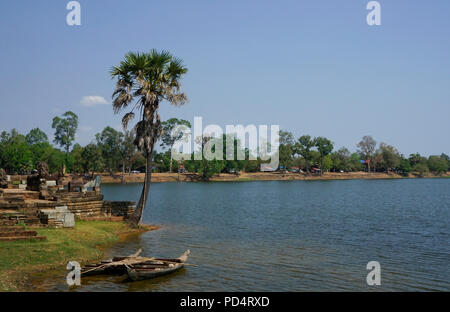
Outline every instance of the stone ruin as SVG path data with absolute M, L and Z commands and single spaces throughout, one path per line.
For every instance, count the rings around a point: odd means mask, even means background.
M 8 181 L 6 173 L 4 169 L 0 168 L 0 188 L 3 188 L 4 189 L 8 187 Z
M 7 176 L 4 170 L 0 170 L 0 192 L 0 228 L 12 224 L 24 224 L 28 226 L 73 227 L 75 223 L 75 218 L 90 220 L 99 220 L 120 221 L 129 217 L 134 211 L 136 203 L 127 201 L 104 201 L 104 197 L 100 192 L 101 180 L 99 176 L 94 179 L 90 179 L 83 176 L 70 175 L 65 177 L 61 174 L 51 175 L 45 162 L 38 165 L 36 174 L 26 176 Z
M 50 180 L 54 179 L 54 184 L 57 185 L 59 181 L 60 183 L 60 178 L 57 176 L 51 176 L 49 172 L 48 164 L 44 162 L 40 162 L 37 167 L 37 171 L 35 174 L 27 176 L 27 184 L 26 189 L 30 191 L 35 191 L 40 192 L 44 190 L 47 190 L 47 181 Z
M 52 227 L 58 228 L 65 227 L 75 227 L 75 215 L 69 211 L 67 206 L 58 206 L 53 209 L 40 209 L 39 217 L 42 223 Z

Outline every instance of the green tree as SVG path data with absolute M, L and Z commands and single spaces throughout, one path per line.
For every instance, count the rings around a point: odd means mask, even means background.
M 131 168 L 135 170 L 140 170 L 146 166 L 146 159 L 142 153 L 143 152 L 137 151 L 136 151 L 132 157 L 130 161 L 131 161 Z
M 43 131 L 38 128 L 34 128 L 25 136 L 27 144 L 31 146 L 31 145 L 48 143 L 48 136 Z
M 412 171 L 417 173 L 421 177 L 425 175 L 429 172 L 429 169 L 427 164 L 422 162 L 418 162 L 420 163 L 416 163 L 412 168 Z
M 162 142 L 160 146 L 168 148 L 170 152 L 171 150 L 170 157 L 170 161 L 169 172 L 172 172 L 173 156 L 172 150 L 175 144 L 182 140 L 186 137 L 186 130 L 192 127 L 191 126 L 190 122 L 186 120 L 174 118 L 169 119 L 169 120 L 162 122 L 162 133 L 161 138 Z
M 214 141 L 221 140 L 223 138 L 215 138 L 206 136 L 196 138 L 197 143 L 201 145 L 201 150 L 196 153 L 202 153 L 201 161 L 197 161 L 199 164 L 196 171 L 201 175 L 202 180 L 207 181 L 214 175 L 219 173 L 223 170 L 225 166 L 225 162 L 221 160 L 216 159 L 208 160 L 205 156 L 205 149 L 209 148 L 208 145 L 212 147 L 212 153 L 214 153 L 217 145 Z
M 359 154 L 357 153 L 353 153 L 351 156 L 350 162 L 351 166 L 351 170 L 356 171 L 360 171 L 364 170 L 364 166 L 361 162 L 360 159 L 361 161 Z
M 101 133 L 96 134 L 96 139 L 98 147 L 101 149 L 104 162 L 106 167 L 110 174 L 117 170 L 119 162 L 121 162 L 122 158 L 121 150 L 123 139 L 123 133 L 122 133 L 108 126 L 103 129 Z
M 333 168 L 333 160 L 331 156 L 332 155 L 327 155 L 323 157 L 322 165 L 322 169 L 325 171 L 328 171 Z
M 28 145 L 30 151 L 32 156 L 32 166 L 33 168 L 37 168 L 38 163 L 42 161 L 43 161 L 44 154 L 45 155 L 49 153 L 54 150 L 54 147 L 48 142 L 44 142 L 40 143 L 37 143 L 32 145 Z
M 308 174 L 310 172 L 311 164 L 312 166 L 313 157 L 311 149 L 314 147 L 315 143 L 311 136 L 307 135 L 304 135 L 299 138 L 297 143 L 295 144 L 294 149 L 295 153 L 301 156 L 305 160 L 306 164 L 306 170 Z
M 62 116 L 62 118 L 58 117 L 53 117 L 52 127 L 55 131 L 55 135 L 54 142 L 64 148 L 66 155 L 68 155 L 73 142 L 75 140 L 75 136 L 78 126 L 78 116 L 74 113 L 70 111 L 66 111 Z
M 321 172 L 324 168 L 324 158 L 327 156 L 332 152 L 333 148 L 333 144 L 329 139 L 322 137 L 318 137 L 314 139 L 314 144 L 318 151 L 320 156 L 320 166 Z
M 129 174 L 131 171 L 132 163 L 132 159 L 136 151 L 136 146 L 134 145 L 134 141 L 135 135 L 133 131 L 125 130 L 120 146 L 120 152 L 122 159 L 122 182 L 124 182 L 124 175 L 126 168 L 127 163 L 128 164 Z
M 84 147 L 82 153 L 82 157 L 84 160 L 83 168 L 84 166 L 84 172 L 91 172 L 93 177 L 94 176 L 94 172 L 99 172 L 103 171 L 104 167 L 102 152 L 101 148 L 99 147 L 95 144 L 91 143 Z
M 430 156 L 428 160 L 428 166 L 430 170 L 431 171 L 438 174 L 442 174 L 447 172 L 448 168 L 448 163 L 445 159 L 440 157 L 441 156 Z
M 412 170 L 411 165 L 408 159 L 406 159 L 402 157 L 400 161 L 399 167 L 398 168 L 399 172 L 406 175 L 410 173 Z
M 25 136 L 19 133 L 16 129 L 12 129 L 9 133 L 3 131 L 0 137 L 0 168 L 6 169 L 8 173 L 27 173 L 32 170 L 33 167 L 31 150 L 26 142 Z
M 294 151 L 294 137 L 292 133 L 285 131 L 280 131 L 279 134 L 279 158 L 280 168 L 282 165 L 285 169 L 289 169 L 288 168 L 291 163 L 293 159 Z
M 382 165 L 387 172 L 398 167 L 400 163 L 401 158 L 400 155 L 396 149 L 392 146 L 388 145 L 385 143 L 380 143 L 379 149 L 378 153 L 381 155 L 382 159 Z
M 153 162 L 156 172 L 168 172 L 171 165 L 171 153 L 169 150 L 164 152 L 159 153 L 155 151 L 153 154 Z M 175 162 L 176 168 L 178 168 L 178 164 L 179 163 Z
M 158 112 L 159 106 L 164 100 L 174 105 L 183 105 L 187 100 L 185 94 L 180 91 L 180 81 L 183 75 L 187 73 L 187 69 L 183 64 L 181 59 L 176 58 L 166 51 L 159 52 L 151 49 L 150 53 L 128 53 L 123 61 L 118 66 L 114 66 L 111 71 L 111 76 L 117 80 L 116 88 L 113 94 L 113 106 L 115 114 L 131 107 L 130 111 L 123 116 L 122 122 L 125 129 L 130 121 L 135 117 L 135 109 L 139 114 L 139 120 L 135 127 L 136 138 L 135 142 L 139 150 L 143 152 L 146 158 L 146 174 L 143 188 L 140 199 L 134 213 L 129 220 L 133 224 L 137 225 L 142 223 L 142 216 L 147 200 L 151 181 L 152 163 L 154 147 L 162 131 L 160 117 Z
M 419 154 L 420 153 L 416 153 L 414 154 L 410 154 L 409 158 L 408 159 L 410 163 L 410 164 L 413 168 L 416 164 L 421 163 L 426 163 L 427 161 L 427 159 Z
M 447 163 L 447 170 L 450 170 L 450 157 L 447 155 L 443 153 L 442 153 L 440 157 L 446 161 Z
M 47 163 L 49 168 L 50 173 L 54 174 L 62 170 L 65 164 L 67 163 L 68 159 L 68 155 L 64 152 L 58 149 L 57 149 L 50 145 L 48 145 L 44 150 L 41 158 L 40 161 L 43 161 Z
M 416 172 L 419 176 L 423 176 L 429 172 L 428 164 L 428 160 L 427 158 L 422 156 L 418 153 L 414 153 L 416 154 L 410 154 L 409 158 L 408 159 L 412 168 L 412 172 Z
M 83 154 L 83 150 L 84 150 L 82 146 L 78 144 L 75 144 L 71 152 L 71 157 L 73 161 L 70 170 L 73 173 L 85 173 L 85 161 L 82 154 Z
M 258 172 L 260 169 L 261 164 L 261 160 L 259 158 L 255 160 L 250 160 L 248 157 L 245 163 L 245 167 L 244 168 L 245 172 Z
M 241 141 L 233 134 L 223 134 L 223 160 L 224 164 L 222 164 L 223 169 L 222 170 L 223 172 L 227 172 L 229 173 L 234 171 L 236 173 L 239 171 L 244 169 L 246 161 L 249 155 L 247 150 L 243 147 Z M 227 150 L 227 146 L 232 147 L 232 149 Z M 244 159 L 239 159 L 242 154 Z
M 371 156 L 370 163 L 372 167 L 372 171 L 374 172 L 377 172 L 377 170 L 381 165 L 383 162 L 383 156 L 380 150 L 376 150 L 372 157 Z
M 346 148 L 342 147 L 331 155 L 333 163 L 333 168 L 338 171 L 342 170 L 343 171 L 347 172 L 351 170 L 352 169 L 351 160 L 351 155 L 350 151 Z

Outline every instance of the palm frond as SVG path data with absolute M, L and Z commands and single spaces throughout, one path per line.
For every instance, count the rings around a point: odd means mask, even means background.
M 188 99 L 185 93 L 181 93 L 167 92 L 165 99 L 173 105 L 176 106 L 181 106 L 187 103 Z
M 124 60 L 117 66 L 113 66 L 110 70 L 110 74 L 113 79 L 117 79 L 116 87 L 112 95 L 114 112 L 118 113 L 127 107 L 129 112 L 124 115 L 121 122 L 126 130 L 130 121 L 139 113 L 139 119 L 134 128 L 136 134 L 135 145 L 142 151 L 147 153 L 151 151 L 162 130 L 161 121 L 158 114 L 159 104 L 165 100 L 174 105 L 182 105 L 187 102 L 187 98 L 185 94 L 180 91 L 181 85 L 180 81 L 183 75 L 187 73 L 187 69 L 184 65 L 182 60 L 173 56 L 170 52 L 164 50 L 160 52 L 154 49 L 148 53 L 130 52 L 126 54 Z M 131 103 L 135 103 L 133 108 L 130 112 L 128 107 Z
M 122 125 L 124 129 L 127 129 L 128 125 L 128 124 L 135 116 L 136 115 L 132 112 L 128 112 L 130 113 L 125 114 L 123 118 L 122 119 Z

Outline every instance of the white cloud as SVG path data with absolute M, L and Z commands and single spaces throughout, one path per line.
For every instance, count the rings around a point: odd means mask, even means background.
M 84 96 L 81 101 L 81 105 L 88 107 L 93 107 L 99 105 L 106 105 L 110 104 L 105 100 L 105 98 L 101 96 Z

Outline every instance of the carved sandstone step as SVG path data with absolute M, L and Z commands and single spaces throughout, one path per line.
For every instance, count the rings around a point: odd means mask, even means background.
M 24 237 L 37 236 L 37 232 L 35 231 L 24 230 L 8 231 L 1 231 L 1 228 L 0 230 L 0 237 Z
M 26 224 L 27 225 L 36 225 L 40 224 L 40 219 L 38 218 L 28 218 L 22 221 L 22 222 Z
M 0 237 L 0 241 L 22 241 L 39 240 L 46 240 L 46 237 L 44 236 L 17 236 L 13 237 Z
M 106 217 L 100 216 L 96 216 L 94 217 L 82 217 L 79 219 L 86 221 L 101 221 L 118 222 L 122 222 L 124 221 L 124 217 L 122 216 L 114 216 Z
M 22 226 L 0 226 L 0 232 L 4 232 L 13 231 L 11 232 L 18 231 L 22 231 L 26 229 Z

